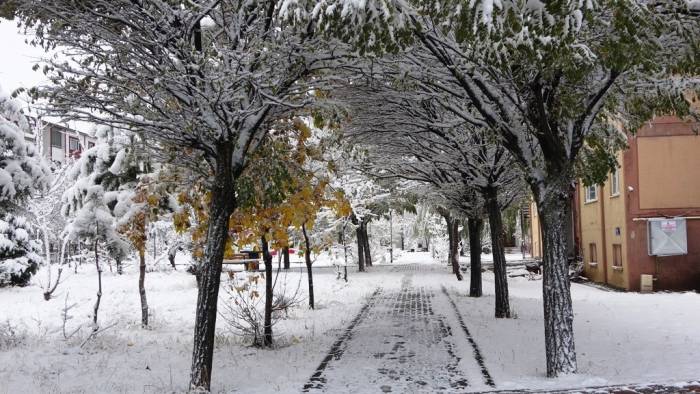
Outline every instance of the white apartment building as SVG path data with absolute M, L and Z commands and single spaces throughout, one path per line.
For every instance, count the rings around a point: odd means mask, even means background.
M 32 131 L 25 134 L 25 139 L 34 143 L 46 158 L 52 161 L 64 163 L 70 158 L 78 158 L 83 151 L 92 147 L 95 143 L 95 138 L 86 133 L 71 129 L 67 127 L 28 116 L 27 118 L 30 124 Z M 35 130 L 41 130 L 42 136 L 35 135 Z M 40 123 L 39 127 L 36 126 L 39 121 Z

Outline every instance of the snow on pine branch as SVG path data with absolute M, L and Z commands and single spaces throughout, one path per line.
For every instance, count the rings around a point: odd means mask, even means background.
M 40 243 L 34 239 L 32 227 L 26 216 L 31 214 L 24 206 L 38 192 L 46 190 L 51 180 L 51 174 L 44 160 L 36 151 L 33 145 L 25 141 L 25 133 L 30 131 L 29 125 L 18 104 L 7 96 L 0 87 L 0 287 L 8 285 L 26 285 L 42 260 L 40 256 Z
M 29 126 L 17 103 L 10 99 L 0 87 L 0 205 L 12 202 L 18 203 L 23 201 L 33 193 L 48 187 L 51 177 L 50 171 L 45 162 L 36 151 L 34 145 L 25 141 L 25 132 L 29 132 Z

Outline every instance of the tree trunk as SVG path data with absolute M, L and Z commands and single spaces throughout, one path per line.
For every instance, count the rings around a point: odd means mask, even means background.
M 451 217 L 446 214 L 442 215 L 446 222 L 448 239 L 448 253 L 447 264 L 450 265 L 452 260 L 452 245 L 453 243 L 452 238 L 453 236 L 451 224 Z M 453 274 L 454 272 L 454 267 L 453 269 Z
M 505 257 L 504 246 L 504 236 L 503 225 L 500 207 L 498 201 L 498 190 L 494 187 L 488 187 L 485 192 L 486 201 L 489 220 L 489 225 L 491 238 L 495 283 L 495 318 L 511 318 L 509 303 L 509 299 Z
M 568 230 L 562 227 L 569 223 L 570 211 L 570 184 L 566 179 L 562 179 L 558 188 L 548 188 L 547 192 L 536 195 L 543 233 L 543 294 L 547 377 L 554 377 L 564 374 L 575 373 L 577 369 L 573 325 L 573 311 L 570 293 L 570 284 L 568 274 Z
M 459 265 L 458 246 L 459 239 L 458 236 L 458 221 L 449 214 L 442 215 L 445 219 L 447 224 L 448 242 L 449 246 L 448 251 L 448 263 L 452 268 L 453 274 L 455 274 L 458 281 L 462 281 L 463 277 L 461 273 Z
M 366 266 L 372 266 L 372 260 L 370 247 L 367 226 L 367 222 L 363 221 L 361 227 L 362 227 L 363 235 L 363 240 L 364 252 L 365 262 Z
M 314 302 L 314 291 L 313 284 L 312 267 L 312 263 L 310 254 L 311 252 L 310 242 L 305 226 L 306 225 L 302 225 L 302 232 L 304 237 L 305 245 L 305 261 L 307 269 L 308 276 L 309 296 L 309 305 L 311 309 L 315 309 Z
M 101 277 L 102 271 L 100 263 L 99 265 L 98 245 L 98 241 L 96 238 L 94 245 L 95 262 L 98 276 L 98 288 L 96 301 L 94 305 L 93 312 L 93 332 L 98 331 L 98 323 L 97 325 L 98 317 L 98 313 L 101 300 L 102 292 L 102 284 Z M 98 230 L 96 230 L 96 234 L 98 234 Z
M 175 254 L 170 254 L 169 252 L 168 257 L 169 263 L 170 263 L 174 271 L 175 269 L 176 271 L 175 256 L 176 258 Z
M 266 348 L 272 346 L 272 320 L 273 290 L 273 281 L 272 275 L 273 271 L 272 266 L 272 257 L 269 252 L 268 243 L 264 234 L 261 239 L 263 259 L 265 264 L 265 281 L 266 287 L 265 302 L 264 325 L 264 331 L 263 344 Z
M 235 208 L 236 204 L 233 194 L 234 181 L 230 161 L 231 156 L 230 149 L 224 149 L 220 146 L 220 153 L 213 184 L 211 188 L 211 196 L 210 211 L 204 257 L 199 276 L 199 284 L 194 333 L 193 350 L 190 383 L 190 390 L 210 390 L 216 320 L 217 316 L 217 304 L 224 251 L 229 229 L 229 218 Z
M 456 276 L 458 281 L 464 280 L 462 274 L 460 270 L 459 261 L 459 229 L 458 220 L 452 217 L 450 225 L 450 232 L 452 232 L 450 249 L 451 249 L 450 256 L 450 263 L 452 267 L 453 272 Z
M 121 258 L 117 257 L 118 258 L 115 258 L 117 273 L 118 275 L 122 275 L 123 273 L 123 264 Z
M 290 258 L 289 247 L 287 246 L 288 247 L 284 247 L 282 252 L 283 254 L 283 268 L 286 270 L 290 269 Z
M 481 252 L 482 248 L 481 237 L 483 229 L 483 220 L 479 218 L 469 218 L 468 221 L 469 237 L 470 259 L 470 269 L 471 273 L 470 282 L 470 297 L 482 297 L 482 282 L 481 259 Z
M 357 227 L 356 232 L 358 248 L 358 268 L 359 272 L 363 272 L 365 271 L 364 246 L 363 233 L 361 229 L 361 227 Z
M 139 252 L 140 265 L 139 266 L 139 291 L 141 304 L 142 326 L 144 328 L 148 327 L 149 314 L 145 288 L 146 263 L 145 260 L 145 252 L 142 248 Z
M 344 260 L 345 267 L 345 271 L 347 274 L 347 249 L 345 233 L 347 222 L 348 221 L 344 221 L 342 233 L 342 240 Z

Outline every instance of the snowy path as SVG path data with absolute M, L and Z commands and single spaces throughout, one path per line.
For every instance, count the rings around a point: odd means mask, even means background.
M 474 360 L 462 360 L 462 356 L 473 354 L 457 348 L 457 343 L 466 341 L 461 336 L 468 335 L 468 331 L 454 309 L 450 309 L 451 300 L 446 292 L 436 292 L 429 287 L 414 283 L 414 278 L 420 276 L 422 270 L 420 265 L 404 265 L 390 268 L 392 272 L 403 272 L 400 291 L 376 292 L 334 345 L 304 388 L 304 392 L 448 392 L 463 391 L 469 387 L 472 379 L 485 380 L 487 385 L 494 385 L 482 361 Z M 451 321 L 460 321 L 461 329 L 453 330 Z M 450 312 L 454 315 L 449 318 L 445 315 Z

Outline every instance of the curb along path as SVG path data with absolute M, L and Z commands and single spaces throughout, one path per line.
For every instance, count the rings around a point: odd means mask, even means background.
M 326 380 L 323 376 L 324 372 L 331 360 L 340 358 L 345 350 L 346 346 L 346 342 L 350 340 L 353 336 L 353 330 L 362 319 L 366 316 L 367 312 L 382 289 L 377 289 L 369 298 L 365 305 L 361 309 L 357 316 L 353 320 L 343 333 L 332 346 L 329 352 L 304 387 L 304 392 L 309 392 L 309 389 L 322 388 L 326 382 Z
M 494 381 L 485 365 L 483 357 L 476 343 L 470 333 L 454 301 L 444 286 L 442 286 L 442 291 L 449 301 L 449 302 L 453 309 L 463 331 L 474 352 L 474 356 L 479 366 L 486 385 L 491 387 L 495 387 Z
M 506 390 L 488 391 L 484 393 L 501 394 L 532 394 L 536 393 L 543 394 L 687 394 L 700 393 L 700 381 L 693 381 L 689 382 L 681 382 L 673 385 L 651 384 L 639 384 L 621 385 L 601 386 L 554 390 Z

